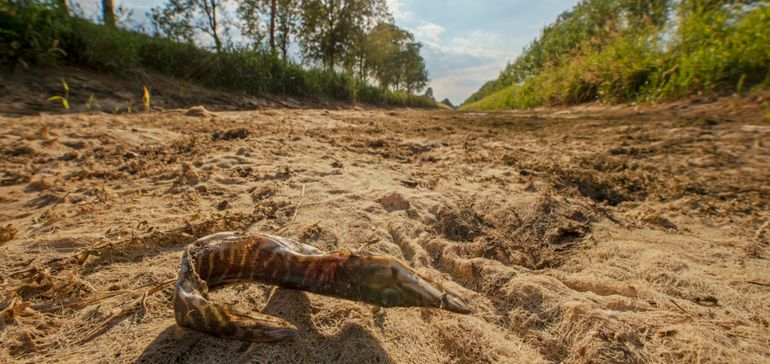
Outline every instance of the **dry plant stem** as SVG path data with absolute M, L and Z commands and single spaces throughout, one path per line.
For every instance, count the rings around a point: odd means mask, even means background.
M 140 295 L 122 308 L 118 308 L 116 312 L 111 315 L 97 326 L 89 331 L 84 338 L 77 341 L 76 344 L 80 345 L 91 340 L 105 332 L 114 323 L 128 316 L 141 306 L 146 310 L 146 300 L 148 296 L 158 292 L 174 283 L 177 279 L 173 279 L 159 283 L 149 290 L 142 291 Z M 138 294 L 137 290 L 135 290 L 130 293 Z
M 197 224 L 191 224 L 189 223 L 185 226 L 172 229 L 162 232 L 155 230 L 148 234 L 138 236 L 134 236 L 115 241 L 107 241 L 94 244 L 87 248 L 70 256 L 60 257 L 50 259 L 43 264 L 46 266 L 51 266 L 57 263 L 64 265 L 74 264 L 82 266 L 91 254 L 102 253 L 112 248 L 127 245 L 135 241 L 141 241 L 157 239 L 161 237 L 175 235 L 181 235 L 191 239 L 194 237 L 185 231 L 197 232 L 203 230 L 205 235 L 206 231 L 205 226 L 228 221 L 229 215 L 225 215 L 212 220 L 206 220 Z M 16 276 L 34 271 L 38 267 L 29 267 L 31 268 L 12 272 L 10 276 Z M 30 265 L 34 260 L 25 264 Z
M 294 221 L 303 202 L 305 193 L 305 189 L 306 185 L 304 184 L 303 183 L 299 201 L 289 222 L 288 222 L 282 226 L 277 230 L 276 229 L 276 233 L 279 233 L 283 231 Z
M 693 319 L 693 316 L 688 312 L 672 299 L 670 299 L 670 302 L 673 304 L 680 310 L 691 320 Z
M 765 223 L 758 228 L 755 233 L 755 239 L 757 240 L 761 240 L 761 238 L 764 232 L 770 229 L 770 219 L 768 219 Z
M 306 185 L 304 184 L 303 183 L 300 198 L 300 199 L 292 217 L 289 223 L 291 223 L 295 220 L 299 210 L 303 202 L 305 193 L 305 189 Z
M 60 304 L 52 305 L 49 304 L 37 305 L 30 307 L 33 309 L 40 312 L 50 312 L 70 308 L 75 309 L 79 309 L 110 298 L 128 294 L 137 295 L 141 289 L 153 286 L 153 289 L 141 291 L 142 295 L 145 300 L 147 295 L 151 294 L 171 285 L 175 282 L 175 279 L 171 279 L 163 282 L 149 284 L 130 290 L 124 290 L 109 292 L 105 292 L 89 299 L 81 300 L 77 300 Z
M 757 285 L 766 287 L 770 287 L 770 283 L 765 283 L 753 281 L 748 281 L 746 282 L 750 284 Z

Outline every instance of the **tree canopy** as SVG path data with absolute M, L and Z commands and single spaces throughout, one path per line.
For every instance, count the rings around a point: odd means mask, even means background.
M 343 71 L 362 81 L 375 80 L 382 89 L 400 90 L 413 93 L 423 89 L 429 80 L 424 60 L 420 53 L 423 44 L 416 41 L 413 34 L 396 26 L 385 0 L 242 0 L 237 3 L 234 20 L 242 36 L 243 42 L 234 46 L 267 51 L 288 61 L 291 44 L 298 46 L 303 63 L 320 66 L 329 71 Z M 231 43 L 225 29 L 232 21 L 223 11 L 230 0 L 167 0 L 163 6 L 151 9 L 149 15 L 156 35 L 194 44 L 197 34 L 201 32 L 209 35 L 217 51 L 221 51 L 224 46 Z
M 379 23 L 366 35 L 365 44 L 367 58 L 366 62 L 372 77 L 377 80 L 383 89 L 390 87 L 406 90 L 410 92 L 424 88 L 428 80 L 428 76 L 424 61 L 420 53 L 421 44 L 415 41 L 413 34 L 398 27 L 391 23 Z

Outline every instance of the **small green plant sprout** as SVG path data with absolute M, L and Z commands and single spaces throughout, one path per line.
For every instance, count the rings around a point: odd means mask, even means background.
M 151 96 L 146 86 L 143 89 L 143 94 L 142 99 L 145 111 L 145 112 L 149 112 L 151 109 Z
M 93 93 L 91 93 L 86 103 L 86 106 L 89 111 L 96 110 L 101 110 L 101 106 L 98 101 L 96 101 Z
M 48 98 L 48 101 L 60 101 L 63 107 L 68 111 L 70 110 L 69 101 L 68 102 L 69 94 L 69 87 L 67 83 L 62 79 L 61 78 L 61 83 L 64 90 L 64 94 L 63 96 L 59 95 L 52 96 Z
M 744 82 L 746 78 L 746 74 L 741 74 L 736 89 L 737 93 L 739 93 L 739 94 L 743 92 Z

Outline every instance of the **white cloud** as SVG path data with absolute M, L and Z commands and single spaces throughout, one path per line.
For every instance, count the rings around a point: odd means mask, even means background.
M 429 86 L 433 88 L 437 98 L 442 99 L 447 96 L 453 103 L 458 104 L 462 103 L 471 93 L 480 88 L 483 83 L 497 77 L 504 64 L 497 61 L 489 61 L 474 66 L 457 68 L 440 75 L 433 76 Z
M 405 0 L 386 0 L 388 7 L 396 20 L 397 21 L 405 21 L 409 20 L 413 18 L 413 14 L 411 12 L 404 10 L 404 4 Z
M 440 37 L 446 30 L 441 26 L 433 23 L 427 22 L 423 22 L 412 31 L 417 39 L 421 40 L 426 43 L 431 43 L 436 44 L 440 42 Z
M 510 51 L 500 43 L 498 35 L 482 31 L 474 31 L 466 36 L 453 37 L 447 44 L 438 47 L 443 51 L 449 53 L 467 54 L 485 58 L 493 58 L 497 59 L 510 57 Z

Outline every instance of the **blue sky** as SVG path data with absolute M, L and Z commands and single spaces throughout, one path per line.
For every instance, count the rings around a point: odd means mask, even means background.
M 536 37 L 544 26 L 554 21 L 559 14 L 573 7 L 579 0 L 386 0 L 395 17 L 397 25 L 412 32 L 424 46 L 422 53 L 425 58 L 435 96 L 438 100 L 448 97 L 453 103 L 459 104 L 475 91 L 485 82 L 496 78 L 507 62 L 515 58 L 521 51 L 523 47 Z M 134 11 L 133 21 L 145 21 L 144 14 L 152 7 L 162 4 L 164 0 L 116 0 L 116 7 L 121 5 Z M 100 13 L 100 0 L 74 0 L 83 7 L 86 15 Z
M 558 15 L 576 5 L 578 0 L 474 0 L 387 0 L 395 16 L 397 25 L 411 31 L 424 46 L 422 54 L 425 58 L 435 96 L 439 100 L 447 97 L 455 104 L 461 103 L 485 82 L 496 78 L 507 62 L 515 58 L 525 45 L 537 37 L 544 26 L 554 21 Z

